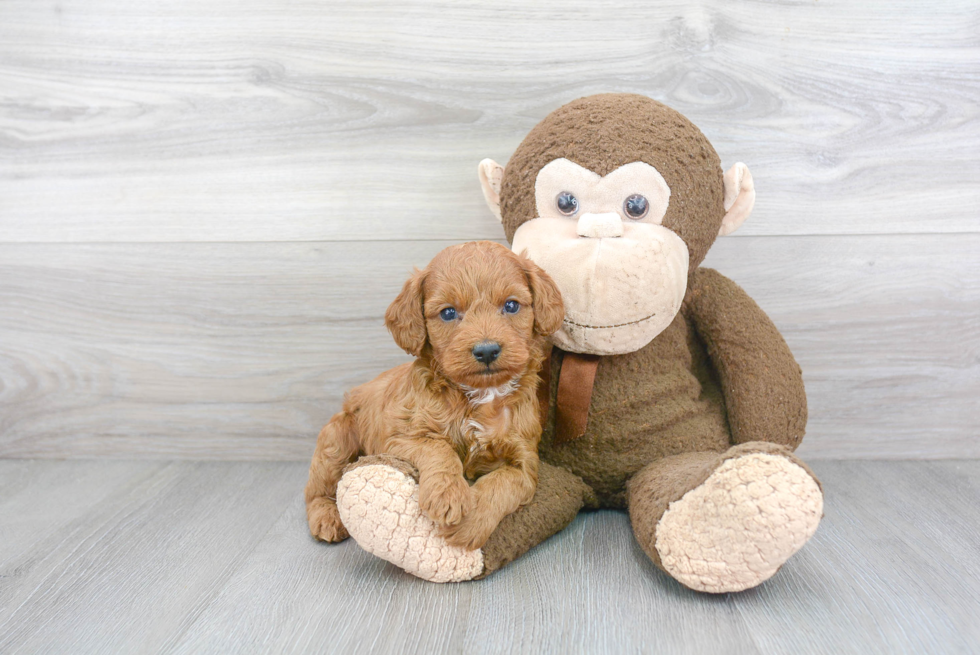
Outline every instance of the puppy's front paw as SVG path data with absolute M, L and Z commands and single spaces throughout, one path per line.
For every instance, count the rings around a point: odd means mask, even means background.
M 325 498 L 316 498 L 307 505 L 308 520 L 311 533 L 318 540 L 330 542 L 339 542 L 348 538 L 349 534 L 342 522 L 335 502 Z
M 482 515 L 478 512 L 472 511 L 465 515 L 459 525 L 441 526 L 439 533 L 450 545 L 462 548 L 466 550 L 476 550 L 483 546 L 497 527 L 498 522 Z
M 472 499 L 470 487 L 461 476 L 432 476 L 422 478 L 419 485 L 419 504 L 422 512 L 437 524 L 442 525 L 457 525 L 472 506 Z

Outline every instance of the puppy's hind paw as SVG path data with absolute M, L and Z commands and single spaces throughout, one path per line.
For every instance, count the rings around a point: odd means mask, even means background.
M 311 534 L 319 540 L 329 542 L 339 542 L 348 538 L 349 534 L 342 522 L 336 503 L 328 498 L 316 498 L 307 505 L 308 520 Z

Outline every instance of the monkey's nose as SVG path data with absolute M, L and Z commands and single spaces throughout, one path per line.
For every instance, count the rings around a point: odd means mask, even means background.
M 587 213 L 582 215 L 577 222 L 577 230 L 579 236 L 591 238 L 604 238 L 621 237 L 624 232 L 623 222 L 618 213 L 612 212 L 600 214 Z
M 497 359 L 501 351 L 501 345 L 496 342 L 486 341 L 480 343 L 473 347 L 472 352 L 473 356 L 481 363 L 488 366 Z

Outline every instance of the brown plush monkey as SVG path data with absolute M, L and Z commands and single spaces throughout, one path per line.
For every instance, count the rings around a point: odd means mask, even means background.
M 479 167 L 485 197 L 516 251 L 525 251 L 557 282 L 567 310 L 550 359 L 550 409 L 540 447 L 542 464 L 538 491 L 531 503 L 504 520 L 482 550 L 461 555 L 447 550 L 427 536 L 378 554 L 417 574 L 420 556 L 440 563 L 442 573 L 431 580 L 484 577 L 568 524 L 583 506 L 627 508 L 636 538 L 657 566 L 689 588 L 710 592 L 738 591 L 758 585 L 769 577 L 812 536 L 822 515 L 822 491 L 814 475 L 792 452 L 803 437 L 807 412 L 800 369 L 775 326 L 741 288 L 714 270 L 698 268 L 716 237 L 734 231 L 749 215 L 755 198 L 751 175 L 741 162 L 722 175 L 719 158 L 705 136 L 681 114 L 642 95 L 610 94 L 579 99 L 553 112 L 528 134 L 505 169 L 487 159 Z M 361 517 L 405 512 L 403 499 L 367 492 Z M 348 472 L 359 490 L 371 485 L 357 474 L 386 464 L 377 463 Z M 377 538 L 379 526 L 364 520 L 348 529 Z

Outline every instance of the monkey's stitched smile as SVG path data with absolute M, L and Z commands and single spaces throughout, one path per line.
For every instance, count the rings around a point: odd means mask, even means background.
M 638 324 L 656 317 L 656 312 L 646 317 L 629 322 L 610 325 L 588 325 L 574 322 L 567 318 L 563 318 L 563 323 L 565 323 L 579 327 L 590 329 L 603 329 L 614 328 Z

